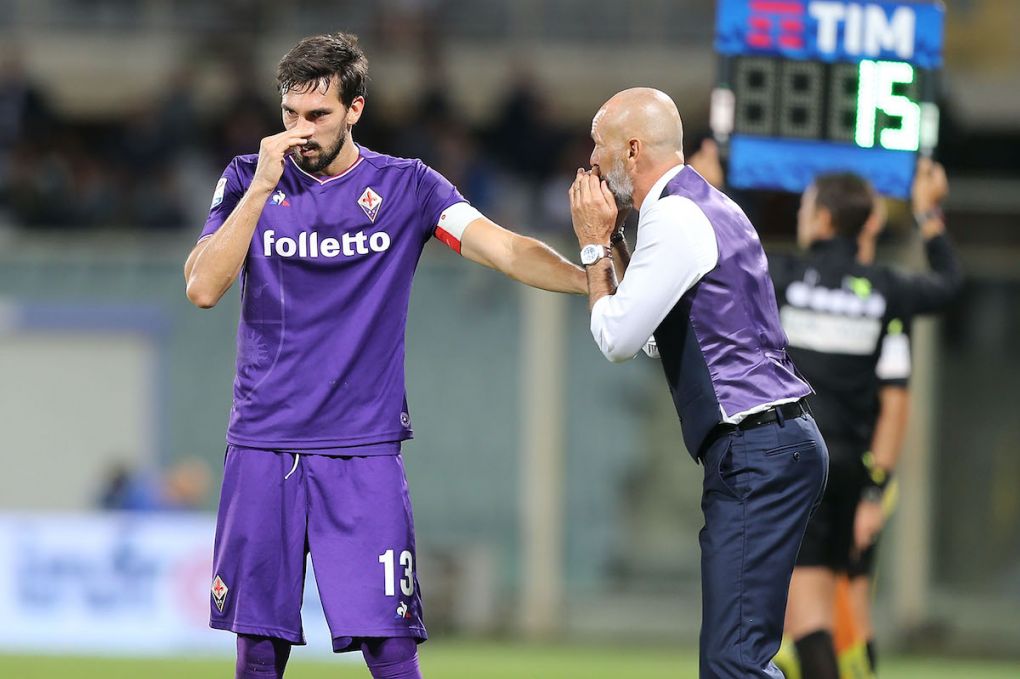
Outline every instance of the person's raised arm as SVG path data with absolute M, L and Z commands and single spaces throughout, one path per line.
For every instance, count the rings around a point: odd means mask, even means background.
M 898 282 L 903 288 L 907 314 L 913 315 L 937 311 L 946 305 L 960 290 L 963 278 L 962 267 L 958 257 L 947 235 L 941 206 L 950 189 L 944 168 L 929 159 L 923 158 L 919 160 L 912 189 L 911 205 L 925 245 L 931 272 L 904 277 Z
M 282 176 L 286 155 L 292 148 L 305 144 L 314 131 L 314 125 L 306 121 L 292 129 L 263 139 L 260 145 L 258 164 L 253 180 L 229 216 L 215 233 L 199 242 L 189 254 L 184 269 L 187 298 L 199 308 L 211 308 L 220 300 L 236 279 L 245 261 L 254 231 L 267 200 Z

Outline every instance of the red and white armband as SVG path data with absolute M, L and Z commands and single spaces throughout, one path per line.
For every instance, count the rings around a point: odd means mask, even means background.
M 484 216 L 478 210 L 465 201 L 450 206 L 442 212 L 434 232 L 435 237 L 459 254 L 461 253 L 461 243 L 464 231 L 471 222 Z

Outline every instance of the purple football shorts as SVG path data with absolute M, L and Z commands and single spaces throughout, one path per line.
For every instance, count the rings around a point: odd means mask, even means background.
M 316 582 L 336 651 L 355 650 L 354 637 L 413 637 L 420 641 L 427 639 L 416 572 L 416 559 L 412 509 L 401 455 L 341 457 L 245 448 L 231 445 L 227 449 L 215 539 L 210 626 L 239 633 L 280 638 L 296 644 L 305 644 L 300 613 L 307 557 L 310 553 Z

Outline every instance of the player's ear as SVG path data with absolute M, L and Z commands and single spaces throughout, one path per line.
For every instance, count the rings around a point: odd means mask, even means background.
M 357 123 L 361 116 L 365 105 L 365 97 L 359 96 L 354 98 L 351 104 L 348 108 L 347 117 L 346 121 L 348 125 L 353 125 Z

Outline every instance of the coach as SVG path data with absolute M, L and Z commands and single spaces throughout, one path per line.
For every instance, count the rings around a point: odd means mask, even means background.
M 738 206 L 683 163 L 681 118 L 672 99 L 657 90 L 638 88 L 617 93 L 597 112 L 592 123 L 593 150 L 590 173 L 580 170 L 570 190 L 572 217 L 588 279 L 592 335 L 609 361 L 629 360 L 644 347 L 659 354 L 681 422 L 686 448 L 705 467 L 702 506 L 706 526 L 701 530 L 703 613 L 700 652 L 701 678 L 783 677 L 771 661 L 779 648 L 790 577 L 809 516 L 824 489 L 829 454 L 802 399 L 812 391 L 789 359 L 764 252 L 754 229 Z M 618 217 L 632 206 L 640 209 L 636 247 L 631 257 L 621 231 L 617 231 Z M 617 285 L 614 256 L 624 279 Z

